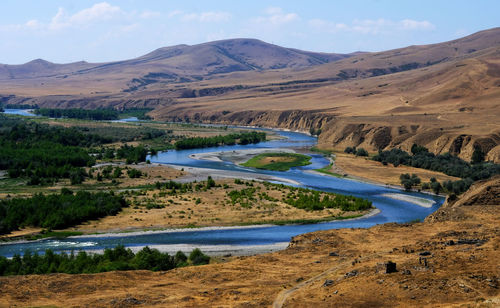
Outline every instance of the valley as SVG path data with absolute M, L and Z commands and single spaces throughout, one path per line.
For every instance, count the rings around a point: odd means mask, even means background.
M 283 47 L 255 39 L 227 39 L 198 44 L 163 47 L 133 59 L 99 63 L 79 62 L 59 64 L 40 59 L 17 65 L 0 64 L 0 111 L 0 157 L 0 306 L 183 307 L 320 307 L 343 306 L 493 307 L 500 306 L 498 254 L 500 239 L 499 222 L 500 186 L 500 28 L 493 28 L 451 41 L 375 52 L 323 53 Z

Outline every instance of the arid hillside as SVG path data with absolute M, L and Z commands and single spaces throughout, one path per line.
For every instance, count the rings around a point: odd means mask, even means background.
M 131 60 L 101 64 L 78 63 L 58 65 L 38 60 L 19 66 L 0 66 L 1 101 L 5 103 L 19 103 L 66 108 L 75 106 L 89 108 L 108 106 L 119 108 L 130 106 L 148 106 L 156 108 L 151 113 L 154 119 L 197 122 L 211 122 L 278 127 L 303 130 L 320 129 L 319 146 L 341 150 L 347 146 L 361 146 L 370 151 L 398 147 L 408 150 L 414 142 L 423 145 L 437 153 L 449 152 L 470 160 L 474 147 L 480 146 L 489 160 L 500 161 L 500 68 L 500 28 L 494 28 L 452 41 L 430 45 L 415 46 L 375 53 L 356 53 L 345 55 L 313 53 L 284 48 L 254 40 L 243 39 L 220 41 L 191 46 L 182 45 L 158 49 L 147 55 Z
M 261 71 L 288 68 L 292 69 L 310 67 L 335 61 L 351 56 L 349 55 L 337 54 L 317 53 L 282 47 L 270 44 L 255 39 L 233 39 L 206 43 L 192 46 L 182 45 L 161 48 L 138 58 L 122 61 L 103 63 L 95 63 L 79 62 L 67 64 L 56 64 L 39 59 L 20 65 L 0 65 L 0 82 L 15 89 L 12 93 L 30 93 L 30 87 L 39 87 L 38 91 L 31 93 L 46 94 L 91 94 L 100 91 L 92 90 L 93 87 L 106 92 L 132 92 L 145 89 L 148 85 L 157 83 L 164 84 L 180 84 L 209 79 L 214 75 L 225 73 L 251 71 Z M 61 87 L 58 93 L 54 93 L 52 86 L 57 85 Z M 76 92 L 78 84 L 83 88 L 82 92 Z

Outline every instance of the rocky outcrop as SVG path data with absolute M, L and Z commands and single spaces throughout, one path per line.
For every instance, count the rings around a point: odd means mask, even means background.
M 439 221 L 452 221 L 463 220 L 467 218 L 464 214 L 463 207 L 468 206 L 500 206 L 500 174 L 494 177 L 486 180 L 479 181 L 474 184 L 463 194 L 457 199 L 453 200 L 447 199 L 440 209 L 426 218 L 426 221 L 432 222 Z
M 402 125 L 392 124 L 388 121 L 381 122 L 361 117 L 352 117 L 348 118 L 335 115 L 331 110 L 298 110 L 242 111 L 232 112 L 228 111 L 196 112 L 180 107 L 176 110 L 174 104 L 154 113 L 155 118 L 163 120 L 213 123 L 280 128 L 307 132 L 321 130 L 318 140 L 318 147 L 326 149 L 332 149 L 341 151 L 350 146 L 362 147 L 371 152 L 396 148 L 410 152 L 412 145 L 417 144 L 427 147 L 430 151 L 436 154 L 452 153 L 469 162 L 476 147 L 480 147 L 485 154 L 485 158 L 496 163 L 500 163 L 500 132 L 484 135 L 467 134 L 453 127 L 447 128 L 438 128 L 420 124 L 416 121 Z

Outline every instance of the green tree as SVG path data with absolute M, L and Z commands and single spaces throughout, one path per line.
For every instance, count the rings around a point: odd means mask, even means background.
M 202 253 L 200 249 L 196 248 L 190 253 L 189 258 L 193 265 L 199 265 L 208 264 L 210 260 L 210 257 Z
M 473 152 L 471 161 L 473 164 L 477 164 L 483 162 L 485 158 L 485 154 L 482 150 L 480 146 L 475 146 L 474 148 L 474 152 Z
M 442 190 L 442 185 L 437 181 L 432 182 L 432 178 L 431 180 L 431 187 L 432 191 L 436 194 L 439 194 Z
M 355 155 L 358 156 L 368 156 L 368 152 L 363 148 L 360 148 L 356 150 Z

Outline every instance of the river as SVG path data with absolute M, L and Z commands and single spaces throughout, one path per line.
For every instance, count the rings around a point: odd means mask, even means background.
M 286 172 L 259 170 L 238 166 L 230 162 L 221 162 L 191 159 L 189 155 L 198 153 L 259 148 L 299 148 L 310 147 L 316 143 L 316 138 L 301 133 L 284 131 L 275 131 L 286 139 L 268 141 L 253 145 L 240 145 L 211 148 L 161 152 L 157 156 L 149 157 L 150 162 L 188 167 L 206 168 L 227 171 L 270 175 L 296 182 L 302 187 L 353 195 L 369 199 L 380 212 L 373 216 L 359 219 L 302 225 L 266 226 L 190 229 L 95 235 L 70 237 L 62 239 L 47 239 L 35 241 L 9 243 L 0 245 L 0 255 L 9 257 L 15 254 L 20 254 L 27 249 L 42 252 L 48 248 L 58 252 L 76 250 L 98 251 L 121 244 L 134 250 L 147 246 L 170 252 L 181 250 L 188 252 L 195 247 L 200 247 L 203 251 L 213 254 L 235 253 L 240 254 L 270 251 L 285 248 L 291 237 L 313 231 L 343 228 L 365 228 L 378 224 L 393 222 L 401 223 L 422 219 L 437 210 L 444 200 L 444 198 L 415 192 L 406 192 L 389 187 L 362 182 L 344 178 L 338 178 L 310 173 L 306 170 L 321 168 L 330 162 L 321 155 L 312 154 L 311 165 L 293 168 Z M 431 207 L 423 207 L 410 202 L 387 197 L 389 193 L 426 199 L 435 202 Z

